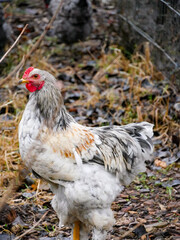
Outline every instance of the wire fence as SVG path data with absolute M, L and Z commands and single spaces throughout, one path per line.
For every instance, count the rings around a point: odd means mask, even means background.
M 152 56 L 160 70 L 166 70 L 172 73 L 180 71 L 180 0 L 118 0 L 117 4 L 119 20 L 119 29 L 122 36 L 122 41 L 124 41 L 125 45 L 136 45 L 144 41 L 150 41 L 152 48 Z

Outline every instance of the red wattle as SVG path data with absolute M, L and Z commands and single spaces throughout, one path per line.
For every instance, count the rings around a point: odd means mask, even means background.
M 37 90 L 37 87 L 33 85 L 31 84 L 33 83 L 28 83 L 27 82 L 26 87 L 30 92 L 33 92 Z
M 36 86 L 31 83 L 27 83 L 26 86 L 26 88 L 31 92 L 35 92 L 33 91 L 39 90 L 43 87 L 44 83 L 44 81 L 43 81 L 41 82 L 40 83 L 40 84 Z

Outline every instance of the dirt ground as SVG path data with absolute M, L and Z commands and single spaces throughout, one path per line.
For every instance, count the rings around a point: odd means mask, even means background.
M 132 122 L 147 121 L 154 123 L 154 137 L 153 141 L 155 146 L 153 162 L 147 164 L 147 172 L 139 175 L 130 186 L 125 187 L 112 206 L 115 216 L 116 222 L 107 239 L 116 240 L 120 239 L 163 240 L 171 240 L 180 239 L 180 223 L 179 219 L 180 195 L 180 173 L 179 166 L 180 152 L 179 148 L 180 136 L 179 124 L 180 110 L 180 94 L 177 87 L 160 72 L 156 68 L 150 60 L 150 52 L 148 43 L 144 44 L 141 52 L 128 53 L 123 47 L 118 45 L 120 37 L 118 33 L 118 16 L 112 3 L 107 6 L 94 2 L 93 7 L 94 31 L 87 40 L 70 46 L 59 44 L 55 37 L 45 36 L 40 46 L 30 57 L 19 73 L 19 78 L 27 67 L 34 66 L 48 71 L 56 76 L 62 88 L 65 105 L 70 113 L 79 123 L 89 126 L 100 126 L 116 124 L 120 125 Z M 66 240 L 70 239 L 71 230 L 66 227 L 58 228 L 58 219 L 50 204 L 53 195 L 50 190 L 48 184 L 36 179 L 33 175 L 26 170 L 20 158 L 18 147 L 18 124 L 22 116 L 23 110 L 28 99 L 28 92 L 19 85 L 15 75 L 0 88 L 0 168 L 1 172 L 0 193 L 0 240 L 20 239 L 25 240 L 54 240 L 59 239 Z M 13 29 L 15 38 L 17 37 L 25 24 L 29 24 L 25 33 L 21 38 L 19 43 L 11 52 L 0 65 L 1 77 L 0 81 L 6 77 L 28 52 L 40 35 L 50 19 L 47 10 L 41 1 L 16 1 L 9 5 L 5 4 L 5 14 Z

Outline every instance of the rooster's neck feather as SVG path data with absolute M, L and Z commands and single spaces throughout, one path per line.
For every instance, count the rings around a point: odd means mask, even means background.
M 44 122 L 48 127 L 56 130 L 59 129 L 66 129 L 71 121 L 75 122 L 75 121 L 72 116 L 68 113 L 64 105 L 61 93 L 59 89 L 54 84 L 48 83 L 44 85 L 42 89 L 31 94 L 31 105 L 34 105 L 35 111 L 36 113 L 37 111 L 37 116 L 40 120 L 40 122 Z

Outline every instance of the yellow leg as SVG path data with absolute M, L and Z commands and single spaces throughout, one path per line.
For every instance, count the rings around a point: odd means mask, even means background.
M 80 240 L 80 221 L 75 221 L 74 225 L 73 234 L 73 240 Z

